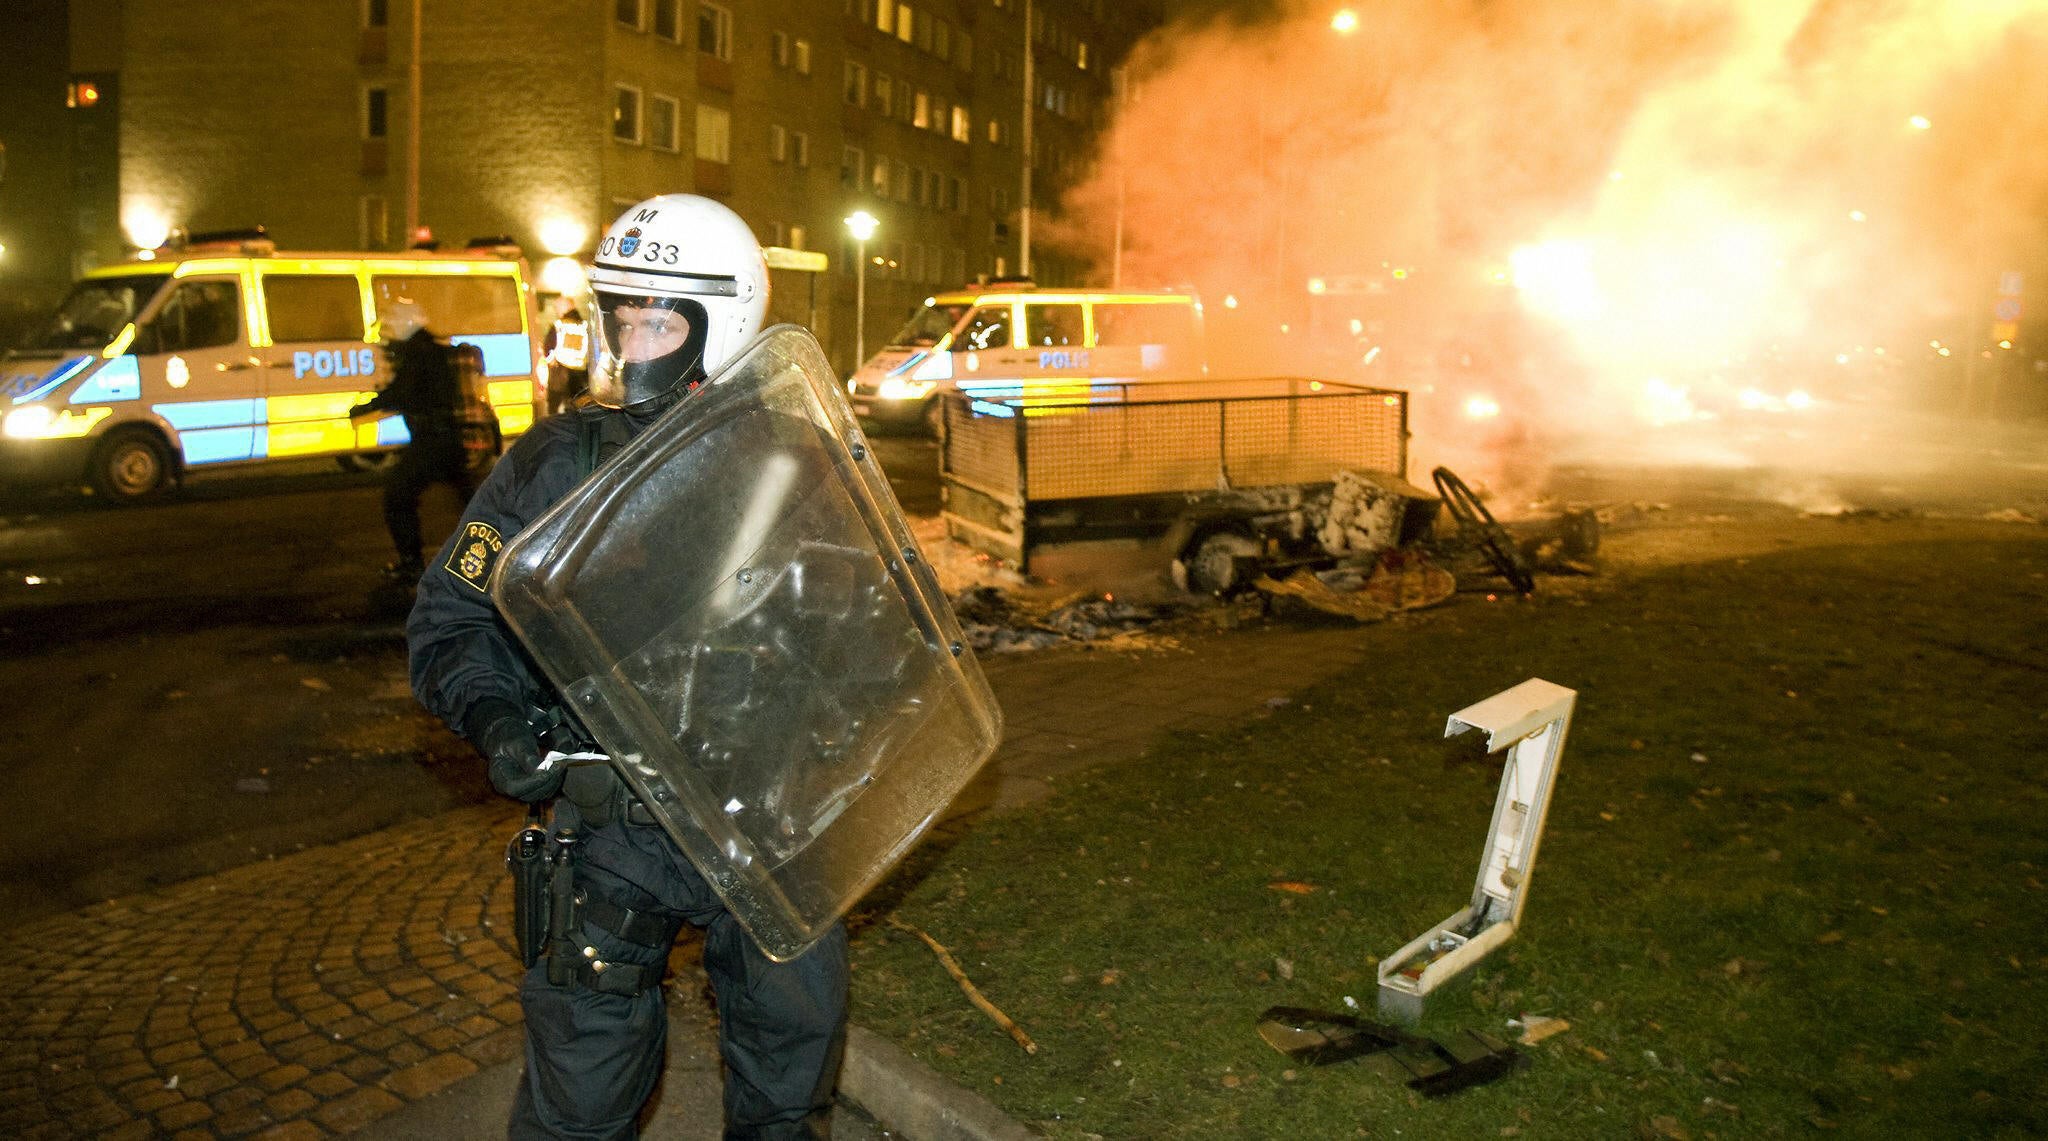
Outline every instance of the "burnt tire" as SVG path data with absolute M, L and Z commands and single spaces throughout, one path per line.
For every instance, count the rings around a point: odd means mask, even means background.
M 1194 594 L 1228 596 L 1246 588 L 1256 576 L 1256 565 L 1262 549 L 1258 541 L 1237 531 L 1216 529 L 1193 541 L 1180 561 L 1183 588 Z
M 1533 594 L 1534 580 L 1510 534 L 1495 519 L 1480 499 L 1461 478 L 1446 467 L 1437 467 L 1432 474 L 1433 481 L 1449 512 L 1458 523 L 1461 536 L 1468 537 L 1491 565 L 1521 595 Z
M 127 428 L 110 433 L 93 451 L 87 475 L 93 490 L 109 502 L 123 504 L 146 502 L 164 495 L 175 481 L 175 472 L 169 447 L 160 435 L 147 429 Z

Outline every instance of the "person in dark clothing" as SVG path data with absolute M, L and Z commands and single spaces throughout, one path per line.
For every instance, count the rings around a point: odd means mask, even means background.
M 398 557 L 383 572 L 390 579 L 408 584 L 418 579 L 424 568 L 419 502 L 427 487 L 436 482 L 449 484 L 466 505 L 475 487 L 465 455 L 459 422 L 462 390 L 447 347 L 427 329 L 425 315 L 410 301 L 400 299 L 388 305 L 381 317 L 392 380 L 374 397 L 351 408 L 350 419 L 391 412 L 402 414 L 410 439 L 387 476 L 382 509 Z
M 519 990 L 526 1023 L 525 1067 L 508 1130 L 512 1137 L 627 1138 L 661 1071 L 666 1027 L 660 981 L 673 940 L 685 922 L 705 930 L 703 960 L 717 999 L 725 1080 L 725 1138 L 827 1137 L 831 1097 L 844 1041 L 848 972 L 843 924 L 797 958 L 778 963 L 765 956 L 676 843 L 609 766 L 544 762 L 529 710 L 559 710 L 565 704 L 512 636 L 487 592 L 499 550 L 632 438 L 682 401 L 759 332 L 767 306 L 766 266 L 750 228 L 726 207 L 703 197 L 671 194 L 629 208 L 603 240 L 591 270 L 598 324 L 589 402 L 538 423 L 515 443 L 471 500 L 462 523 L 421 580 L 407 627 L 412 687 L 423 705 L 480 749 L 498 791 L 534 805 L 554 797 L 552 829 L 574 831 L 575 957 L 552 966 L 545 956 L 530 967 Z M 548 740 L 563 751 L 595 750 L 591 737 L 572 718 Z

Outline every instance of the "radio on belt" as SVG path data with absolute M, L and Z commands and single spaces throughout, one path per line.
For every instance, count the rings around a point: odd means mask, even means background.
M 1378 1008 L 1381 1014 L 1411 1021 L 1420 1019 L 1428 996 L 1509 939 L 1518 926 L 1577 692 L 1534 677 L 1449 716 L 1445 737 L 1477 729 L 1487 733 L 1489 754 L 1507 749 L 1505 766 L 1471 903 L 1382 961 L 1378 969 Z

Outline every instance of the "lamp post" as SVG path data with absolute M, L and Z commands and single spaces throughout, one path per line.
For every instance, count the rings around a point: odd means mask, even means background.
M 865 362 L 864 341 L 866 244 L 876 231 L 879 220 L 864 210 L 858 210 L 844 219 L 845 225 L 857 244 L 856 287 L 856 352 L 853 368 L 857 371 Z

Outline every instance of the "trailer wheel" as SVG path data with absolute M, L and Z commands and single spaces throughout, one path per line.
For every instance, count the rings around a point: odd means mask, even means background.
M 1436 489 L 1459 526 L 1461 535 L 1469 537 L 1492 566 L 1522 595 L 1533 594 L 1534 581 L 1511 536 L 1495 519 L 1480 499 L 1461 478 L 1446 467 L 1437 467 L 1432 474 Z
M 1232 530 L 1214 530 L 1195 540 L 1178 561 L 1176 577 L 1188 592 L 1221 596 L 1233 593 L 1249 585 L 1261 547 L 1255 539 Z
M 174 474 L 169 448 L 160 436 L 147 428 L 125 428 L 110 433 L 94 450 L 88 472 L 90 483 L 97 493 L 111 502 L 123 504 L 140 503 L 159 496 L 171 485 Z

